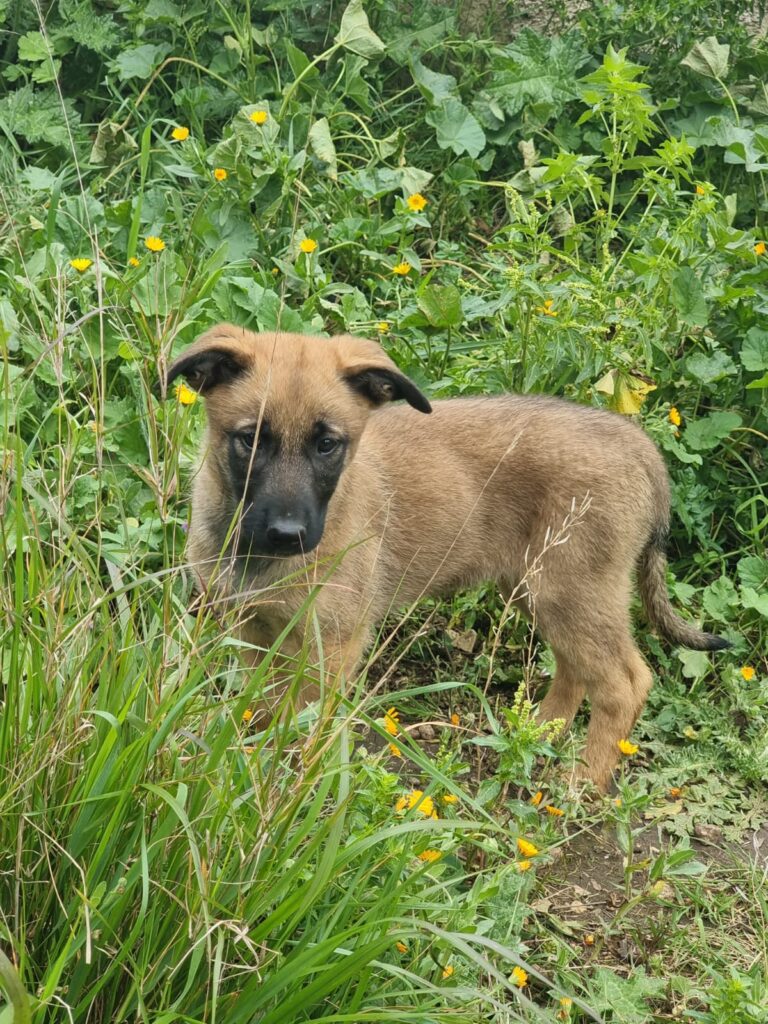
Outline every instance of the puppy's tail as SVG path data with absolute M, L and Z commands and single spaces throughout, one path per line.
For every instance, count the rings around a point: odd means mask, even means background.
M 662 526 L 654 530 L 640 557 L 638 567 L 639 590 L 646 613 L 653 627 L 671 642 L 696 650 L 707 651 L 721 650 L 731 646 L 729 641 L 721 637 L 701 631 L 684 620 L 675 612 L 669 597 L 666 581 L 666 528 Z

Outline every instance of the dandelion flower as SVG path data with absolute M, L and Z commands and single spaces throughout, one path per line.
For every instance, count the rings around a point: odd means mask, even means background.
M 672 406 L 669 411 L 668 416 L 669 421 L 676 427 L 679 427 L 681 424 L 681 415 L 678 409 L 674 406 Z
M 521 872 L 525 872 L 531 869 L 532 865 L 532 861 L 529 859 L 526 859 L 516 862 L 516 866 L 517 870 Z
M 165 242 L 160 238 L 156 236 L 148 236 L 145 240 L 145 247 L 152 252 L 159 253 L 165 249 Z
M 79 273 L 81 274 L 88 270 L 92 266 L 93 262 L 90 258 L 76 258 L 69 261 L 71 266 Z
M 754 245 L 754 251 L 758 256 L 766 254 L 766 244 L 764 241 L 760 241 Z
M 533 806 L 537 807 L 541 804 L 543 797 L 543 791 L 538 791 L 531 797 L 530 802 Z
M 395 757 L 402 758 L 403 756 L 401 751 L 399 747 L 394 743 L 390 743 L 389 748 L 390 754 Z
M 744 666 L 740 668 L 740 673 L 745 682 L 750 682 L 754 678 L 755 674 L 755 669 L 751 666 Z
M 138 258 L 134 256 L 129 258 L 128 263 L 131 267 L 136 267 L 140 266 L 140 262 Z
M 531 858 L 539 854 L 539 849 L 532 843 L 522 838 L 517 838 L 517 849 L 524 858 Z
M 618 747 L 621 753 L 626 756 L 631 756 L 637 753 L 640 747 L 627 739 L 618 740 Z
M 253 716 L 253 712 L 249 707 L 242 713 L 242 722 L 247 724 L 252 720 Z
M 450 719 L 451 725 L 455 726 L 459 726 L 460 722 L 460 716 L 456 713 L 451 713 Z
M 431 849 L 427 849 L 418 855 L 420 861 L 428 863 L 432 863 L 440 859 L 442 855 L 441 851 Z
M 177 384 L 174 390 L 177 400 L 182 405 L 191 405 L 195 403 L 198 396 L 197 392 L 191 389 L 186 384 L 182 383 Z
M 451 977 L 454 973 L 454 967 L 451 965 L 447 965 L 442 972 L 442 978 L 447 979 Z
M 615 807 L 620 809 L 623 805 L 621 798 L 617 797 L 614 801 L 614 805 Z
M 176 126 L 171 133 L 173 139 L 176 141 L 182 142 L 188 139 L 190 132 L 189 128 L 184 126 Z
M 557 311 L 552 308 L 554 303 L 554 299 L 546 299 L 542 306 L 535 307 L 535 311 L 540 313 L 546 316 L 555 317 L 559 315 Z
M 706 191 L 704 187 L 699 184 L 698 183 L 695 187 L 695 191 L 698 196 L 702 196 L 706 194 Z
M 306 254 L 310 254 L 317 249 L 317 242 L 310 238 L 304 238 L 301 242 L 299 247 L 301 251 Z
M 410 272 L 412 268 L 410 264 L 406 261 L 402 261 L 396 265 L 392 269 L 392 273 L 399 276 L 406 276 Z
M 397 951 L 404 954 L 409 950 L 407 944 L 401 941 L 397 941 L 395 945 Z
M 512 971 L 510 978 L 514 985 L 520 988 L 526 987 L 528 980 L 528 975 L 526 971 L 519 966 L 515 966 Z
M 670 798 L 677 799 L 682 796 L 683 791 L 681 787 L 672 787 L 668 790 Z
M 556 816 L 558 817 L 563 815 L 564 811 L 556 806 L 550 805 L 545 805 L 546 812 L 552 816 Z
M 457 803 L 459 799 L 457 795 L 450 793 L 444 795 L 442 799 L 445 804 L 453 805 Z
M 385 731 L 394 737 L 398 734 L 399 713 L 395 707 L 391 707 L 385 714 L 383 723 Z
M 407 199 L 407 204 L 410 209 L 415 212 L 419 212 L 423 210 L 427 204 L 427 199 L 420 193 L 411 194 Z
M 593 946 L 595 943 L 595 934 L 589 933 L 584 935 L 584 939 L 583 940 L 585 945 L 589 946 Z
M 424 795 L 423 791 L 419 790 L 413 790 L 406 796 L 401 796 L 397 801 L 395 807 L 396 811 L 401 812 L 405 810 L 411 810 L 415 808 L 423 815 L 435 819 L 438 817 L 432 798 Z
M 221 182 L 227 179 L 228 173 L 225 168 L 220 167 L 216 167 L 213 172 L 213 175 L 216 181 Z
M 390 328 L 390 324 L 386 321 L 380 321 L 377 325 L 377 329 L 379 333 L 384 334 L 389 332 Z
M 260 110 L 256 110 L 249 115 L 249 119 L 255 124 L 260 126 L 266 123 L 269 117 L 268 111 Z
M 573 1004 L 573 1000 L 569 997 L 561 997 L 559 1001 L 559 1005 L 564 1009 L 570 1009 Z

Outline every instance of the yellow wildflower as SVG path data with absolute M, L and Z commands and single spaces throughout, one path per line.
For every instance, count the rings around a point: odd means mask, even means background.
M 530 802 L 533 806 L 537 807 L 541 804 L 543 797 L 543 791 L 537 791 L 530 800 Z
M 182 382 L 175 386 L 174 390 L 178 403 L 184 405 L 191 405 L 195 403 L 198 396 L 197 392 L 189 388 L 187 385 Z
M 152 252 L 158 253 L 164 250 L 165 244 L 163 240 L 156 236 L 148 236 L 145 240 L 145 247 Z
M 743 666 L 740 670 L 740 674 L 746 682 L 750 682 L 754 678 L 755 674 L 755 669 L 751 666 Z
M 140 266 L 140 260 L 134 256 L 129 258 L 128 263 L 131 267 L 136 267 Z
M 559 1005 L 564 1009 L 570 1009 L 573 1004 L 573 1000 L 569 997 L 561 997 L 559 1001 Z
M 526 987 L 528 980 L 528 975 L 526 971 L 519 966 L 515 966 L 512 971 L 510 978 L 514 985 L 520 988 Z
M 681 424 L 681 415 L 678 409 L 674 406 L 672 406 L 669 411 L 668 416 L 669 421 L 676 427 L 679 427 Z
M 454 973 L 454 968 L 452 965 L 448 965 L 442 970 L 442 975 L 443 979 L 447 979 L 451 977 Z
M 683 791 L 681 787 L 671 787 L 669 790 L 669 796 L 674 799 L 679 799 L 682 795 Z
M 758 256 L 766 254 L 766 244 L 764 241 L 760 241 L 754 245 L 754 251 Z
M 516 867 L 518 871 L 523 872 L 530 870 L 532 866 L 532 861 L 529 859 L 525 859 L 520 861 L 516 862 Z
M 402 758 L 403 756 L 401 751 L 399 747 L 394 743 L 390 743 L 389 748 L 390 754 L 395 757 Z
M 565 813 L 563 810 L 555 806 L 551 805 L 545 805 L 545 809 L 547 813 L 553 816 L 561 816 Z
M 409 950 L 407 944 L 401 941 L 397 941 L 395 945 L 397 951 L 404 954 Z
M 79 273 L 81 274 L 88 270 L 90 266 L 92 266 L 93 261 L 88 258 L 76 258 L 69 261 L 71 266 Z
M 699 184 L 698 183 L 695 187 L 695 191 L 698 196 L 702 196 L 706 194 L 706 190 Z
M 410 209 L 415 212 L 419 212 L 423 210 L 427 204 L 427 199 L 420 193 L 411 194 L 407 199 L 407 204 Z
M 517 838 L 517 849 L 524 858 L 531 858 L 539 854 L 539 849 L 532 843 L 522 838 Z
M 310 238 L 304 238 L 301 242 L 299 247 L 301 251 L 306 254 L 310 254 L 317 249 L 317 242 Z
M 546 299 L 542 306 L 535 307 L 535 311 L 547 316 L 556 317 L 559 315 L 557 311 L 552 308 L 554 301 L 553 299 Z
M 396 811 L 399 812 L 416 808 L 422 815 L 436 819 L 438 816 L 434 806 L 434 802 L 430 796 L 425 796 L 422 790 L 413 790 L 406 796 L 401 796 L 397 801 L 395 807 Z
M 453 805 L 457 803 L 459 799 L 457 795 L 450 793 L 443 796 L 443 802 L 446 804 Z
M 687 725 L 683 730 L 683 734 L 687 739 L 693 740 L 697 739 L 699 735 L 698 730 L 691 726 L 692 725 Z
M 253 712 L 249 707 L 242 713 L 242 719 L 243 723 L 248 723 L 252 720 L 253 716 Z
M 442 854 L 439 850 L 427 849 L 418 855 L 420 861 L 428 863 L 432 863 L 440 859 Z
M 616 808 L 621 808 L 623 805 L 622 798 L 618 797 L 614 800 L 614 804 Z
M 456 713 L 451 713 L 450 719 L 451 725 L 455 726 L 459 726 L 460 722 L 460 716 Z
M 621 753 L 626 756 L 630 756 L 636 754 L 640 747 L 627 739 L 618 740 L 618 747 Z
M 406 261 L 402 261 L 396 265 L 392 269 L 392 273 L 396 275 L 403 276 L 407 275 L 412 268 L 410 264 Z
M 249 115 L 249 119 L 255 124 L 260 126 L 266 123 L 269 117 L 268 111 L 260 110 L 256 110 Z
M 383 722 L 384 728 L 389 735 L 396 736 L 398 733 L 399 713 L 395 707 L 391 707 L 385 714 Z
M 226 169 L 220 167 L 216 167 L 213 172 L 213 175 L 216 181 L 220 182 L 226 180 L 228 176 Z
M 390 328 L 390 324 L 386 321 L 380 321 L 377 325 L 378 332 L 383 334 L 389 332 Z
M 182 126 L 177 126 L 171 133 L 173 139 L 180 142 L 184 141 L 190 136 L 190 131 L 188 127 Z
M 595 943 L 595 934 L 589 933 L 584 935 L 584 939 L 583 940 L 585 945 L 589 946 L 593 946 Z

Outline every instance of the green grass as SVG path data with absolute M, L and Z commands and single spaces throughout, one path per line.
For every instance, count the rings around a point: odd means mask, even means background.
M 9 31 L 0 46 L 0 344 L 3 354 L 0 466 L 0 985 L 0 1022 L 386 1021 L 763 1024 L 768 1010 L 765 879 L 768 758 L 768 567 L 766 253 L 764 47 L 751 42 L 739 18 L 750 5 L 642 2 L 624 15 L 610 4 L 592 5 L 561 38 L 472 21 L 471 9 L 370 3 L 363 9 L 205 2 L 183 12 L 169 0 L 51 7 L 0 0 Z M 578 736 L 553 742 L 531 715 L 553 661 L 487 587 L 386 624 L 364 675 L 326 708 L 258 734 L 244 718 L 265 683 L 241 664 L 237 637 L 216 609 L 201 608 L 183 560 L 189 484 L 203 423 L 202 403 L 160 402 L 154 386 L 174 354 L 219 318 L 249 327 L 374 335 L 432 397 L 516 389 L 557 394 L 635 414 L 669 461 L 675 518 L 669 584 L 677 606 L 734 645 L 716 658 L 670 649 L 638 627 L 658 680 L 634 738 L 640 747 L 608 799 L 576 801 L 561 781 L 579 751 Z M 396 810 L 398 798 L 417 789 L 433 800 L 440 817 Z M 383 715 L 398 707 L 402 758 L 392 756 Z M 519 837 L 541 851 L 522 872 Z

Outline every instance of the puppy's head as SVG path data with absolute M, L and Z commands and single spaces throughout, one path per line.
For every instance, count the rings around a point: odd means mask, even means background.
M 403 399 L 423 414 L 432 411 L 428 400 L 374 342 L 349 336 L 325 338 L 281 333 L 257 334 L 226 324 L 211 329 L 181 355 L 168 370 L 167 387 L 180 375 L 205 398 L 210 434 L 204 459 L 210 460 L 232 515 L 242 501 L 237 547 L 240 555 L 288 556 L 313 550 L 322 539 L 328 503 L 344 470 L 353 457 L 370 412 L 388 401 Z

